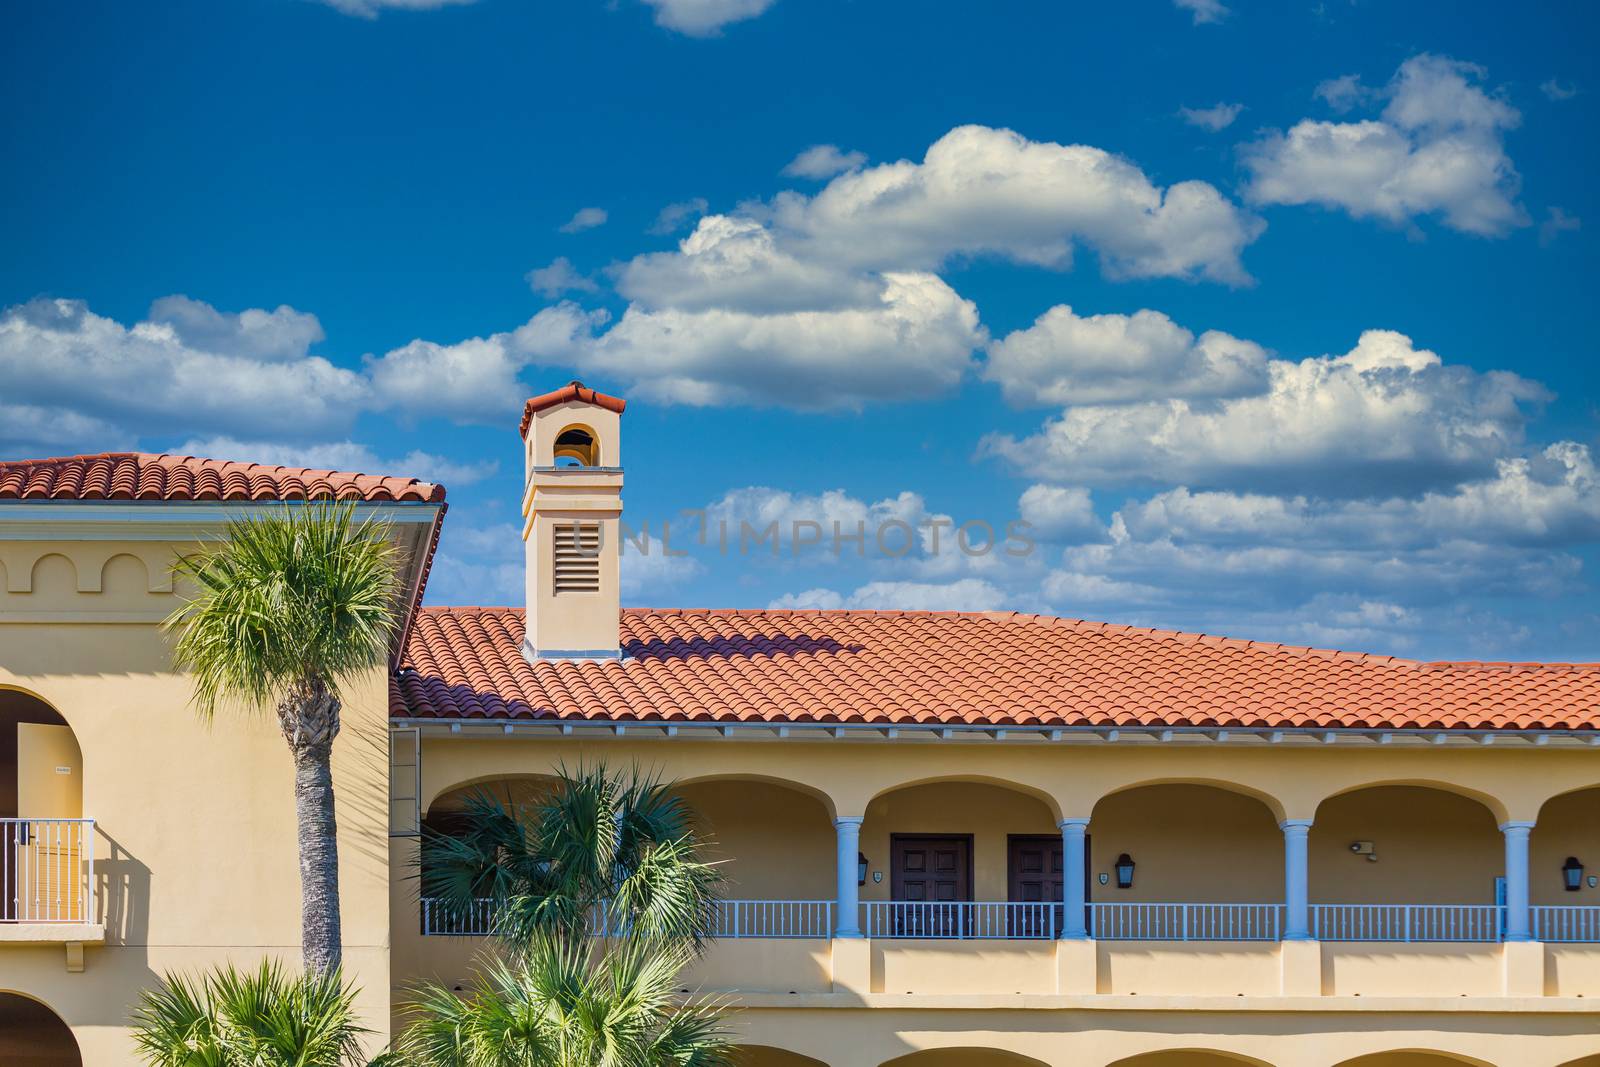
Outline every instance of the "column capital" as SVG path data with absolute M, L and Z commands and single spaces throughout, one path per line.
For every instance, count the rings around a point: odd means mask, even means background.
M 1536 825 L 1534 821 L 1515 820 L 1499 824 L 1499 829 L 1508 835 L 1517 833 L 1526 834 L 1530 833 Z
M 834 818 L 833 824 L 836 828 L 840 828 L 844 826 L 858 826 L 862 824 L 864 820 L 864 816 L 839 816 Z
M 1067 818 L 1058 822 L 1058 829 L 1063 831 L 1074 830 L 1086 830 L 1091 820 L 1087 818 Z
M 1285 819 L 1279 823 L 1280 829 L 1287 833 L 1293 831 L 1307 832 L 1313 825 L 1313 819 Z

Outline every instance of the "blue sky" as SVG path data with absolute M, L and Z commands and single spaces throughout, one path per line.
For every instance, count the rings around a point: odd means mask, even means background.
M 1008 608 L 1422 657 L 1593 659 L 1600 487 L 1596 470 L 1596 17 L 1588 5 L 1145 3 L 1086 5 L 790 0 L 571 0 L 558 4 L 421 0 L 9 5 L 0 16 L 5 166 L 0 181 L 0 457 L 140 448 L 422 475 L 445 482 L 453 505 L 429 597 L 435 604 L 519 602 L 517 414 L 523 398 L 576 377 L 631 399 L 624 425 L 629 521 L 694 528 L 683 508 L 738 523 L 918 529 L 910 552 L 813 548 L 623 558 L 628 603 L 657 605 Z M 1028 525 L 1031 552 L 952 552 L 946 522 Z

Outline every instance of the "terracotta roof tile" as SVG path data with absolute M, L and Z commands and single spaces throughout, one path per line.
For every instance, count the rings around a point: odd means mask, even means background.
M 367 502 L 443 502 L 445 487 L 411 478 L 371 475 L 320 469 L 275 466 L 164 454 L 124 452 L 0 462 L 0 499 L 43 500 L 272 501 L 311 499 L 352 499 Z
M 1429 663 L 1013 613 L 625 610 L 620 618 L 621 661 L 528 663 L 522 658 L 523 612 L 512 608 L 427 608 L 418 613 L 391 689 L 391 714 L 408 718 L 914 723 L 1053 726 L 1167 725 L 1245 728 L 1600 729 L 1600 665 Z
M 526 400 L 519 431 L 521 436 L 525 438 L 534 413 L 550 407 L 575 400 L 596 405 L 619 414 L 623 413 L 627 403 L 624 399 L 600 393 L 583 385 L 580 381 L 574 380 L 562 388 Z

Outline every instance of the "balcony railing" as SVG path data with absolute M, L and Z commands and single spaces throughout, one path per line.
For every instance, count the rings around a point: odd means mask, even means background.
M 725 900 L 718 902 L 710 936 L 718 938 L 829 938 L 833 929 L 834 902 L 827 900 Z M 430 936 L 487 936 L 493 931 L 493 901 L 480 898 L 464 911 L 451 907 L 439 898 L 422 898 L 421 903 L 422 934 Z M 618 932 L 602 909 L 597 909 L 590 923 L 590 934 L 597 936 Z
M 1313 939 L 1327 941 L 1393 942 L 1495 942 L 1502 939 L 1504 930 L 1503 909 L 1496 905 L 1462 905 L 1320 904 L 1311 906 L 1310 931 Z
M 1532 909 L 1532 938 L 1537 941 L 1556 943 L 1600 943 L 1600 906 L 1536 906 Z
M 95 921 L 93 833 L 93 819 L 34 819 L 0 818 L 0 922 L 15 923 L 85 924 Z
M 863 934 L 875 938 L 935 939 L 1055 939 L 1060 933 L 1062 905 L 1049 902 L 873 902 L 864 902 Z
M 1103 940 L 1218 941 L 1275 941 L 1280 940 L 1284 908 L 1279 904 L 1095 903 L 1090 905 L 1092 937 Z
M 870 901 L 861 903 L 860 928 L 864 936 L 880 939 L 1001 940 L 1049 940 L 1062 936 L 1064 907 L 1060 904 L 1011 902 L 910 902 Z M 1110 941 L 1208 941 L 1273 942 L 1282 938 L 1287 917 L 1284 905 L 1256 903 L 1139 903 L 1099 902 L 1088 904 L 1087 929 L 1094 938 Z M 1310 935 L 1315 940 L 1354 942 L 1498 942 L 1504 938 L 1503 908 L 1495 905 L 1383 904 L 1311 904 Z M 711 934 L 718 939 L 828 939 L 837 923 L 833 900 L 726 900 L 719 903 Z M 1540 906 L 1532 908 L 1532 938 L 1549 942 L 1600 943 L 1600 906 Z M 480 899 L 464 914 L 453 913 L 438 900 L 423 898 L 421 910 L 423 935 L 486 936 L 492 930 L 492 902 Z M 607 933 L 608 924 L 597 914 L 592 933 Z

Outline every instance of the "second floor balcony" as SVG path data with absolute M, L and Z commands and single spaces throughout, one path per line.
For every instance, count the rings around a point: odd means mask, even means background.
M 876 797 L 860 818 L 838 816 L 817 799 L 769 782 L 715 781 L 683 786 L 728 874 L 729 896 L 719 909 L 704 975 L 711 988 L 841 989 L 840 961 L 862 946 L 868 962 L 858 988 L 870 992 L 1208 993 L 1225 989 L 1247 995 L 1398 995 L 1409 990 L 1452 996 L 1502 995 L 1508 991 L 1600 995 L 1600 896 L 1579 856 L 1600 855 L 1599 788 L 1555 797 L 1533 821 L 1502 821 L 1476 800 L 1441 788 L 1386 784 L 1331 796 L 1307 819 L 1283 819 L 1259 798 L 1205 783 L 1159 783 L 1113 792 L 1083 818 L 1063 818 L 1042 799 L 1001 784 L 951 781 L 915 785 Z M 482 937 L 493 921 L 487 905 L 460 916 L 424 899 L 417 917 L 424 940 Z M 1506 960 L 1516 956 L 1523 978 L 1508 983 Z M 455 800 L 447 794 L 433 810 L 435 821 Z

